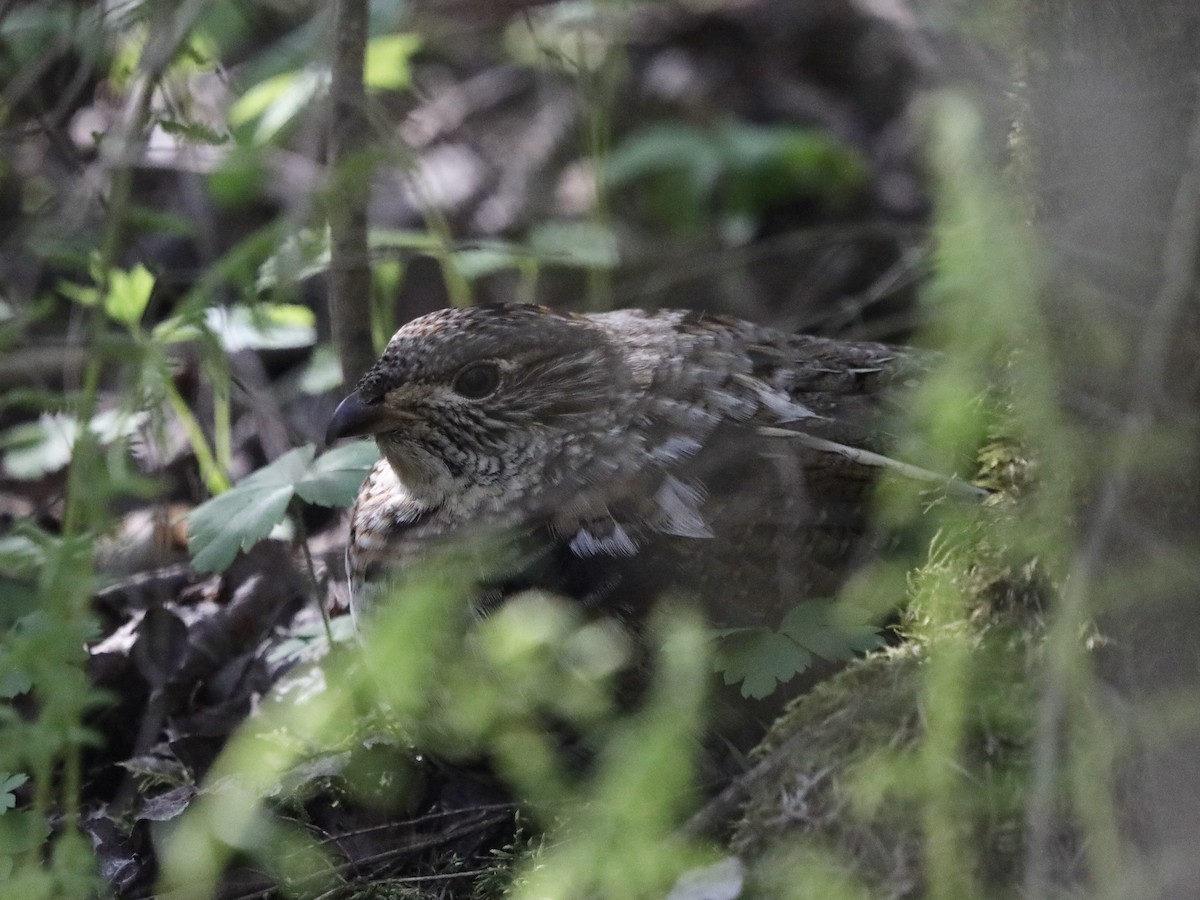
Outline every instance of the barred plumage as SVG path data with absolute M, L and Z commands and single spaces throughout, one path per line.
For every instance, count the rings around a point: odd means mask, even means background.
M 366 480 L 353 513 L 348 563 L 355 598 L 362 598 L 362 582 L 376 565 L 404 567 L 434 543 L 467 535 L 514 531 L 537 540 L 536 564 L 504 582 L 509 590 L 528 585 L 563 591 L 592 606 L 637 617 L 664 590 L 695 595 L 723 623 L 767 622 L 801 598 L 836 591 L 856 557 L 866 530 L 864 502 L 879 470 L 873 457 L 840 451 L 869 445 L 884 388 L 901 376 L 903 357 L 892 347 L 787 334 L 743 321 L 682 311 L 622 311 L 581 316 L 518 304 L 438 311 L 399 329 L 379 361 L 336 411 L 328 438 L 371 433 L 384 455 Z

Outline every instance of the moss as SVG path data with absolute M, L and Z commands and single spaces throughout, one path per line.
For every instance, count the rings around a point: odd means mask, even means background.
M 910 579 L 913 598 L 901 621 L 906 643 L 859 660 L 791 704 L 758 749 L 765 769 L 754 783 L 733 839 L 734 850 L 750 863 L 749 897 L 787 897 L 780 884 L 806 885 L 800 896 L 848 897 L 904 897 L 924 895 L 930 878 L 933 815 L 952 825 L 953 845 L 966 871 L 962 882 L 986 896 L 1013 895 L 1020 881 L 1025 811 L 1044 634 L 1042 615 L 1047 587 L 1034 562 L 1014 564 L 994 538 L 995 529 L 982 527 L 931 553 L 931 560 Z M 948 658 L 957 660 L 950 699 L 937 694 Z M 936 734 L 933 722 L 945 724 L 946 704 L 951 704 L 952 734 Z

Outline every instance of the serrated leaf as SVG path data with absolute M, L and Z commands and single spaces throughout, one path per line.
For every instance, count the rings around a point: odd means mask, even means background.
M 194 509 L 187 517 L 190 550 L 194 568 L 202 572 L 216 572 L 224 570 L 233 560 L 239 550 L 246 550 L 268 535 L 283 518 L 295 492 L 294 486 L 315 454 L 311 444 L 291 451 L 244 479 L 232 488 Z
M 349 504 L 354 498 L 365 475 L 379 455 L 372 442 L 362 441 L 339 448 L 314 461 L 315 449 L 312 444 L 294 449 L 241 481 L 235 486 L 194 509 L 187 517 L 192 564 L 200 572 L 220 572 L 231 563 L 239 550 L 246 550 L 270 534 L 273 528 L 282 522 L 294 496 L 311 503 L 333 506 Z
M 312 463 L 309 474 L 296 483 L 296 493 L 307 502 L 323 506 L 346 506 L 353 502 L 367 473 L 379 458 L 378 448 L 374 441 L 365 440 L 354 442 L 327 452 Z
M 762 699 L 772 693 L 777 684 L 785 682 L 806 669 L 811 664 L 812 656 L 807 650 L 785 635 L 765 629 L 747 629 L 742 632 L 730 635 L 721 640 L 716 653 L 715 662 L 717 670 L 722 672 L 726 685 L 742 683 L 741 692 L 746 698 Z
M 848 661 L 858 653 L 878 646 L 881 640 L 878 629 L 865 623 L 868 618 L 864 613 L 839 606 L 831 601 L 815 600 L 799 604 L 786 615 L 780 625 L 780 631 L 801 646 L 827 661 Z

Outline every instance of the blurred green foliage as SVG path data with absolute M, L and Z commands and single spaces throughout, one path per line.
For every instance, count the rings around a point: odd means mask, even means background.
M 819 656 L 836 661 L 875 645 L 875 631 L 837 605 L 804 608 L 827 618 L 785 622 L 782 632 L 733 635 L 716 648 L 688 612 L 667 610 L 657 624 L 646 706 L 629 715 L 618 708 L 616 681 L 633 654 L 626 636 L 549 596 L 526 594 L 482 622 L 465 611 L 477 560 L 456 558 L 416 570 L 386 599 L 361 648 L 295 672 L 226 748 L 189 813 L 172 827 L 162 881 L 178 897 L 207 897 L 235 857 L 262 863 L 295 895 L 312 896 L 338 883 L 344 874 L 307 835 L 275 815 L 302 765 L 382 736 L 415 762 L 421 751 L 490 762 L 522 799 L 543 838 L 497 862 L 496 891 L 515 898 L 662 897 L 681 874 L 722 855 L 680 827 L 696 801 L 695 764 L 714 652 L 726 676 L 759 697 Z M 1086 608 L 1054 619 L 1047 643 L 1037 609 L 1030 628 L 1010 629 L 979 601 L 1028 565 L 1061 585 L 1070 543 L 1063 512 L 1075 472 L 1076 438 L 1059 419 L 1038 301 L 1042 266 L 1017 202 L 980 151 L 979 116 L 963 101 L 944 97 L 930 108 L 929 164 L 936 192 L 935 271 L 923 294 L 932 343 L 944 353 L 911 402 L 904 455 L 935 471 L 974 476 L 1002 494 L 987 510 L 936 504 L 937 540 L 928 554 L 888 559 L 851 588 L 849 600 L 873 613 L 903 605 L 906 649 L 877 653 L 808 701 L 808 712 L 890 682 L 895 731 L 831 732 L 828 757 L 856 761 L 845 790 L 861 817 L 883 816 L 913 851 L 922 895 L 955 899 L 1004 893 L 985 879 L 992 849 L 978 833 L 1011 839 L 1031 794 L 1028 746 L 980 749 L 987 735 L 1030 737 L 1033 681 L 1047 659 L 1086 701 L 1072 725 L 1072 785 L 1051 798 L 1104 856 L 1114 830 L 1108 799 L 1088 786 L 1108 782 L 1112 739 L 1091 731 Z M 295 450 L 228 490 L 231 452 L 229 352 L 233 349 L 313 342 L 312 312 L 289 303 L 300 283 L 329 269 L 327 230 L 302 216 L 255 226 L 162 312 L 155 272 L 118 259 L 127 225 L 186 232 L 193 224 L 139 206 L 128 187 L 112 191 L 100 230 L 63 232 L 32 215 L 27 248 L 73 273 L 27 310 L 0 307 L 0 337 L 8 347 L 60 303 L 76 304 L 94 360 L 71 398 L 15 392 L 3 401 L 57 414 L 0 436 L 8 475 L 39 475 L 71 460 L 62 535 L 25 525 L 0 538 L 0 697 L 0 821 L 0 869 L 7 896 L 87 897 L 103 891 L 79 826 L 80 752 L 97 738 L 81 724 L 101 698 L 84 677 L 97 537 L 107 524 L 109 500 L 155 490 L 128 465 L 133 427 L 161 433 L 167 410 L 182 422 L 213 500 L 192 514 L 194 565 L 214 571 L 277 524 L 295 499 L 335 505 L 348 502 L 371 452 L 358 446 L 315 459 L 311 446 Z M 139 133 L 155 125 L 188 144 L 230 150 L 202 185 L 228 209 L 248 210 L 264 189 L 270 152 L 305 125 L 330 78 L 320 59 L 329 16 L 319 5 L 201 4 L 159 69 L 165 4 L 149 1 L 102 9 L 48 2 L 22 4 L 0 20 L 5 124 L 54 107 L 31 86 L 42 62 L 66 62 L 119 98 L 152 75 L 164 107 L 122 126 Z M 782 196 L 842 209 L 863 191 L 871 172 L 855 151 L 813 130 L 736 122 L 651 124 L 607 149 L 603 107 L 588 125 L 602 188 L 677 234 L 714 223 L 727 244 L 743 243 Z M 518 272 L 518 299 L 532 299 L 541 273 L 558 265 L 603 274 L 620 261 L 617 230 L 602 214 L 588 221 L 538 221 L 522 239 L 455 243 L 442 223 L 370 235 L 378 297 L 391 296 L 414 256 L 438 260 L 451 298 L 466 303 L 479 279 L 498 272 Z M 746 896 L 852 898 L 880 895 L 826 830 L 815 829 L 766 854 L 747 879 Z M 574 32 L 560 9 L 554 28 L 510 32 L 509 41 L 595 86 L 616 55 L 591 17 Z M 378 10 L 365 64 L 368 85 L 379 92 L 407 92 L 422 38 L 397 28 L 398 11 Z M 211 421 L 200 422 L 172 379 L 171 346 L 192 341 L 215 395 Z M 214 118 L 187 94 L 188 78 L 242 58 L 232 107 Z M 895 483 L 886 487 L 881 513 L 893 525 L 911 525 L 931 499 Z M 126 387 L 119 410 L 96 410 L 100 361 L 120 363 Z M 398 800 L 410 771 L 389 771 L 395 790 L 383 791 L 380 772 L 350 767 L 349 790 Z M 259 48 L 252 6 L 284 36 Z M 377 345 L 392 332 L 391 312 L 378 302 L 372 312 Z M 587 767 L 564 760 L 564 730 L 587 750 Z M 114 129 L 93 139 L 105 153 L 133 136 Z M 54 191 L 42 182 L 22 199 L 28 212 Z
M 604 162 L 604 179 L 611 189 L 637 184 L 638 193 L 652 218 L 682 233 L 695 232 L 716 218 L 723 234 L 736 244 L 748 239 L 759 216 L 786 198 L 793 203 L 799 195 L 834 209 L 848 206 L 866 187 L 870 169 L 854 150 L 814 129 L 785 126 L 754 126 L 730 120 L 705 128 L 677 123 L 650 125 L 626 137 Z

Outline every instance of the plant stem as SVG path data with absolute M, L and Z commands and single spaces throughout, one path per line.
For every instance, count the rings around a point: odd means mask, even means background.
M 369 19 L 368 0 L 335 0 L 332 73 L 330 92 L 331 106 L 329 126 L 329 169 L 332 174 L 328 202 L 331 252 L 329 302 L 334 341 L 346 382 L 354 382 L 374 363 L 369 306 L 371 293 L 367 220 L 371 165 L 363 150 L 369 137 L 363 76 Z
M 317 577 L 309 545 L 307 532 L 302 513 L 298 503 L 293 499 L 289 512 L 296 528 L 296 538 L 305 561 L 306 570 L 313 599 L 319 609 L 328 641 L 331 649 L 334 645 L 334 638 L 328 611 L 319 579 Z

